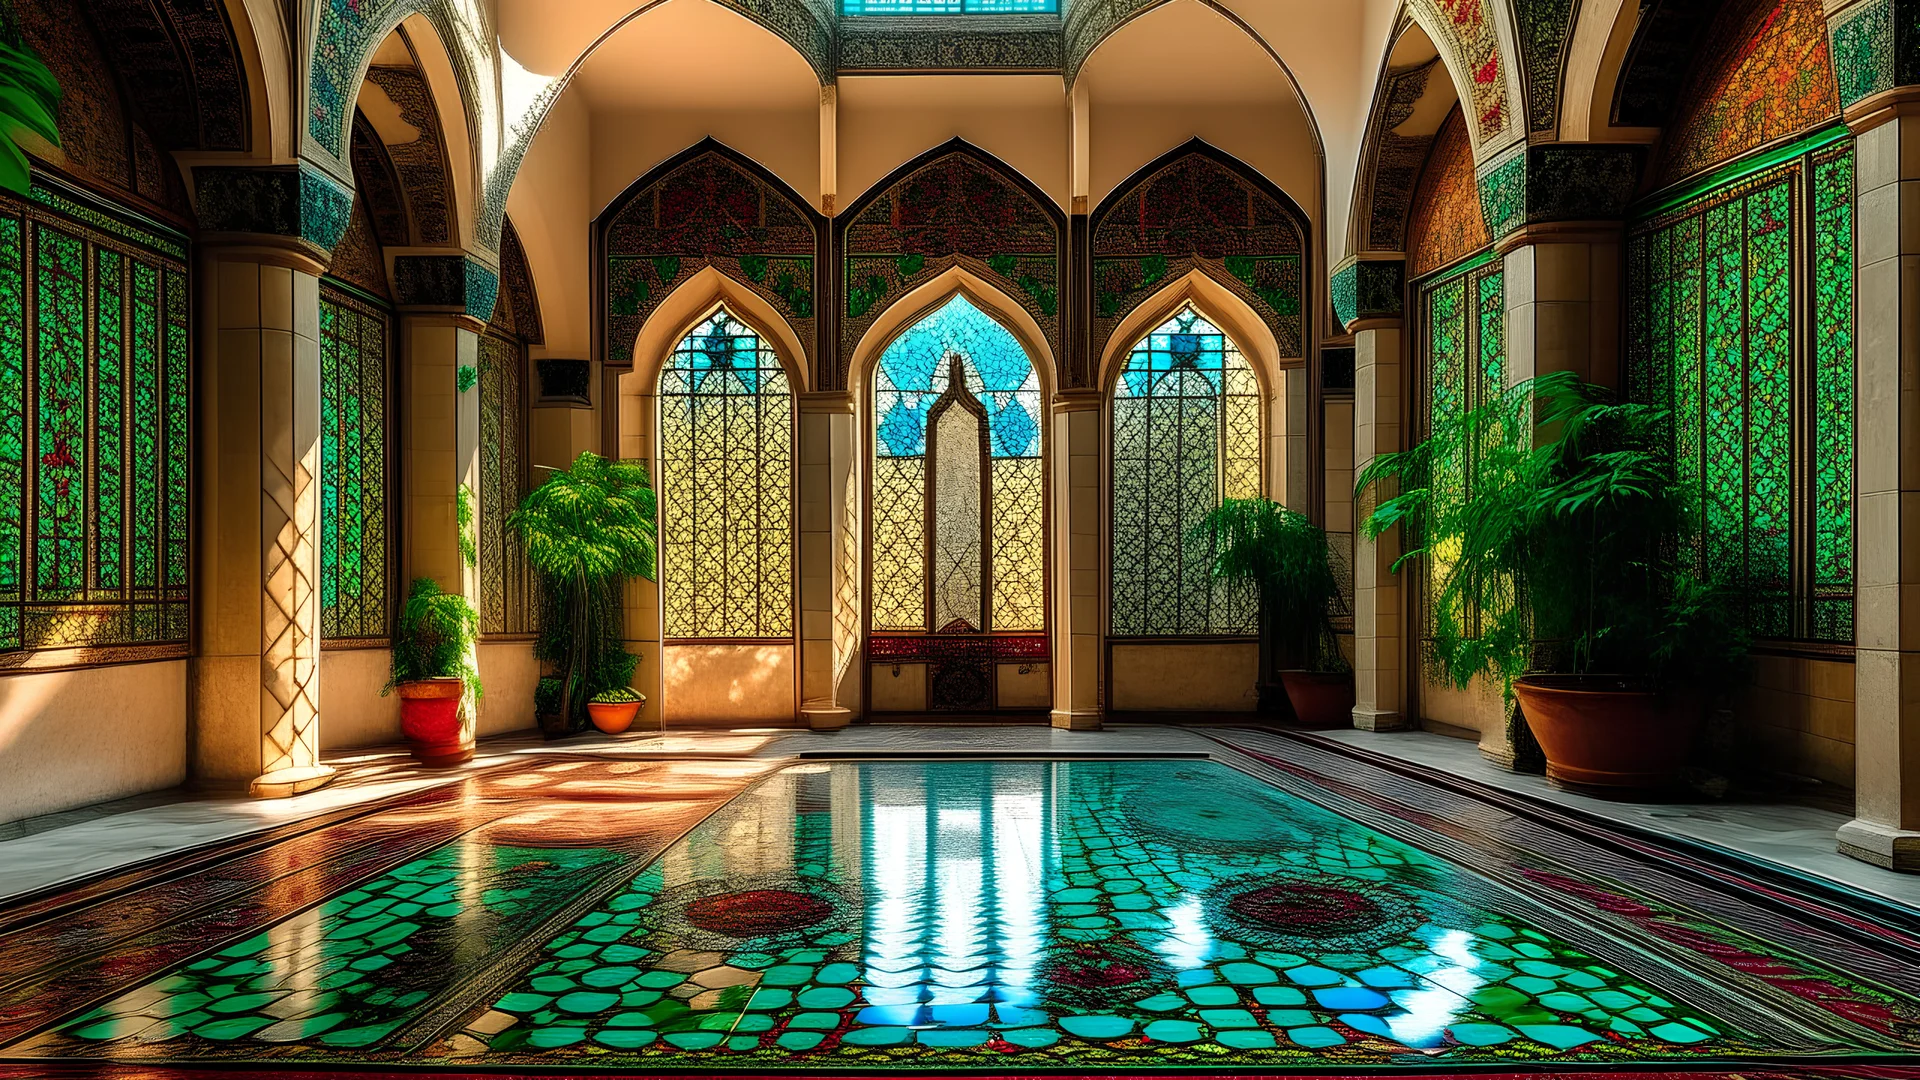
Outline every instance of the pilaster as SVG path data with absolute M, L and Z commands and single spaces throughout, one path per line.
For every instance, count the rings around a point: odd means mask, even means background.
M 1059 392 L 1052 404 L 1054 523 L 1053 533 L 1053 728 L 1090 731 L 1101 727 L 1104 636 L 1102 513 L 1103 398 L 1097 389 Z
M 1896 90 L 1849 111 L 1857 141 L 1857 321 L 1856 412 L 1858 456 L 1856 483 L 1857 574 L 1855 679 L 1856 817 L 1837 831 L 1840 852 L 1892 869 L 1920 872 L 1920 235 L 1904 225 L 1920 214 L 1920 102 Z
M 857 490 L 854 484 L 855 446 L 853 401 L 847 392 L 827 391 L 799 395 L 799 449 L 798 520 L 800 552 L 801 715 L 814 730 L 836 730 L 849 724 L 858 706 L 856 667 L 859 649 L 857 519 L 848 515 L 850 495 Z
M 1354 563 L 1354 659 L 1356 698 L 1352 715 L 1355 728 L 1373 731 L 1396 731 L 1410 726 L 1405 713 L 1406 647 L 1402 580 L 1391 568 L 1402 551 L 1398 527 L 1369 540 L 1362 526 L 1373 505 L 1393 492 L 1376 491 L 1367 501 L 1355 506 Z M 1353 412 L 1353 468 L 1357 475 L 1376 457 L 1403 449 L 1403 331 L 1400 319 L 1377 317 L 1353 322 L 1355 365 Z

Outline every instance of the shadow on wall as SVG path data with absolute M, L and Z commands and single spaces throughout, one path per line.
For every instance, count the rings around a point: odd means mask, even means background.
M 793 644 L 671 644 L 662 648 L 663 715 L 667 723 L 747 722 L 793 722 L 797 711 Z

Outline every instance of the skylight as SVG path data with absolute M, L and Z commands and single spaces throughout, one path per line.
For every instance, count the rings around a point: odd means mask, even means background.
M 992 15 L 1046 13 L 1058 13 L 1058 0 L 841 0 L 843 15 L 854 16 L 926 15 Z

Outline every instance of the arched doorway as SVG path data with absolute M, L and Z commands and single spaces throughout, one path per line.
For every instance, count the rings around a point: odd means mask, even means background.
M 1040 376 L 1015 334 L 963 295 L 956 293 L 903 331 L 880 353 L 871 382 L 868 493 L 867 637 L 869 710 L 876 715 L 1020 713 L 1044 710 L 1052 703 L 1048 678 L 1045 437 Z

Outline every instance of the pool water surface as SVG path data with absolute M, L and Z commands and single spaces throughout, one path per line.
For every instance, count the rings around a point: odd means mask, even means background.
M 1526 895 L 1213 761 L 895 761 L 804 763 L 772 774 L 712 814 L 642 867 L 608 847 L 542 848 L 463 838 L 93 1010 L 28 1044 L 31 1053 L 147 1060 L 284 1057 L 638 1068 L 1219 1068 L 1414 1063 L 1683 1062 L 1829 1050 L 1835 1041 L 1758 987 L 1733 987 Z M 450 995 L 448 971 L 485 968 L 490 952 L 512 961 Z

